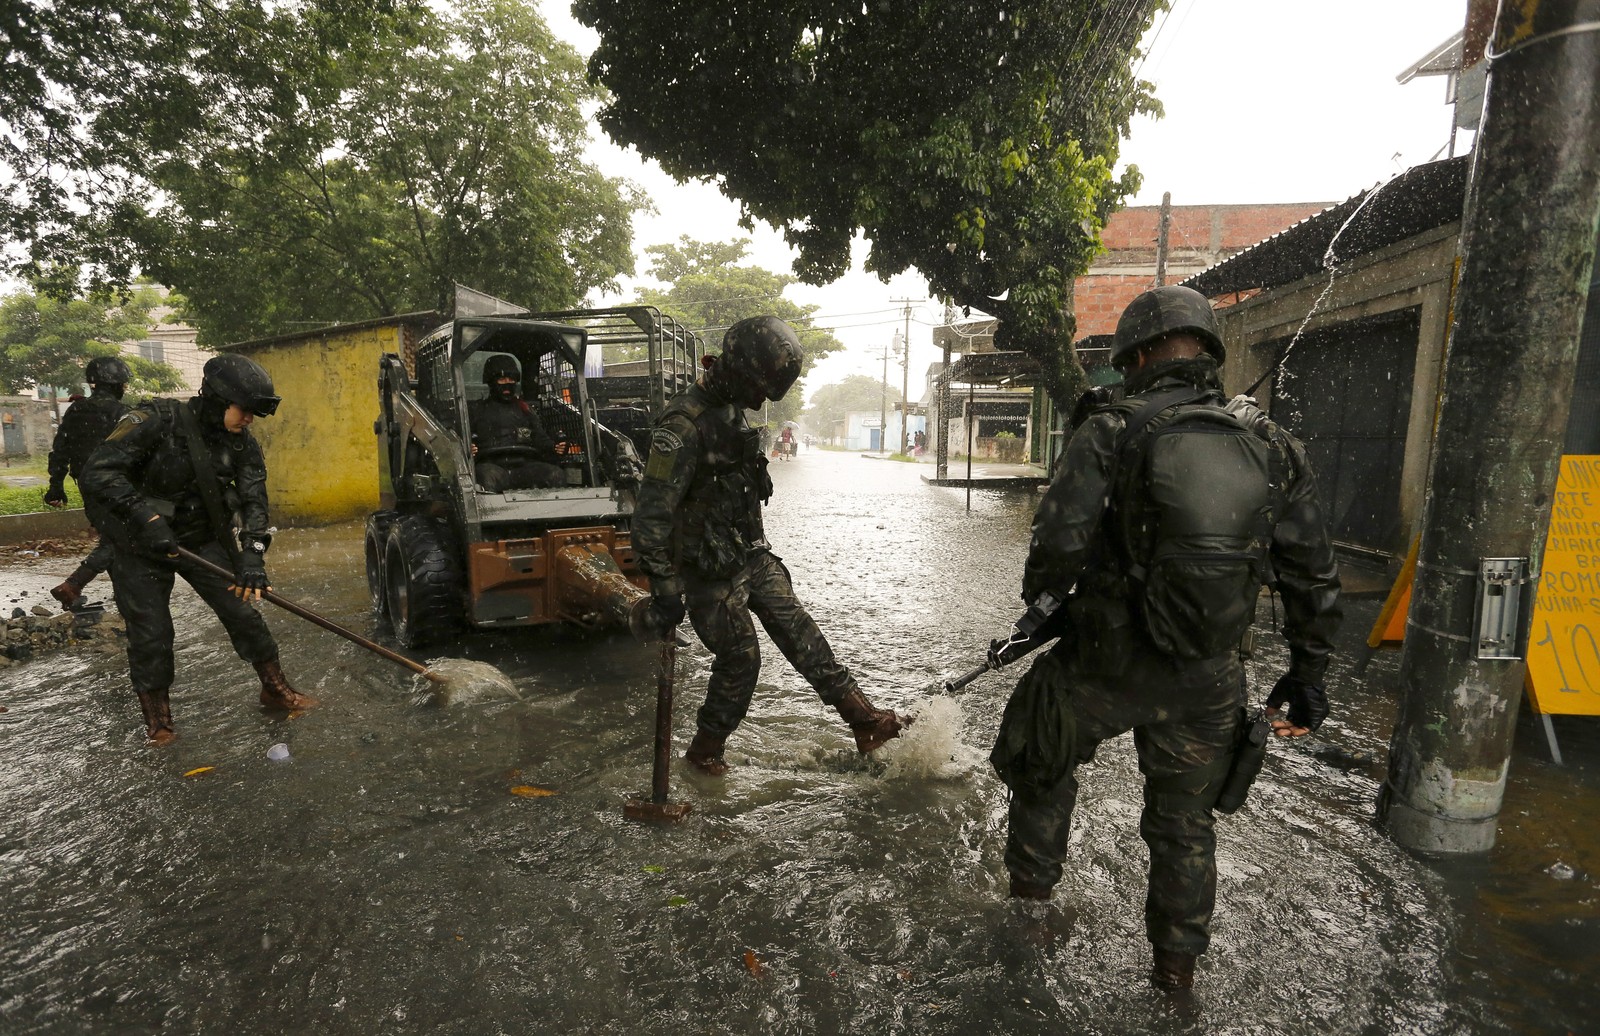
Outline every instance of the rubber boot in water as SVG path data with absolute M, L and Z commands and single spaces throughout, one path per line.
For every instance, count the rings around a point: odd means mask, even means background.
M 836 706 L 838 713 L 850 727 L 859 751 L 864 754 L 874 751 L 899 735 L 903 729 L 911 724 L 910 719 L 897 716 L 893 711 L 875 708 L 859 689 L 852 689 Z
M 722 756 L 726 738 L 698 730 L 684 756 L 685 760 L 701 771 L 713 776 L 722 776 L 732 769 Z
M 290 684 L 281 669 L 279 662 L 276 658 L 268 661 L 255 663 L 254 667 L 261 680 L 260 702 L 264 707 L 294 711 L 308 709 L 320 704 L 316 699 L 299 693 Z
M 167 689 L 149 691 L 136 691 L 147 726 L 147 738 L 154 744 L 160 746 L 171 742 L 176 738 Z
M 1052 898 L 1052 887 L 1036 885 L 1015 877 L 1010 878 L 1009 894 L 1010 898 L 1046 901 Z
M 1192 988 L 1197 955 L 1155 948 L 1151 980 L 1154 985 L 1165 990 L 1180 990 Z

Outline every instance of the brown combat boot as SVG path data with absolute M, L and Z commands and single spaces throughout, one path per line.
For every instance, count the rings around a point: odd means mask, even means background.
M 690 764 L 705 773 L 714 776 L 722 776 L 732 769 L 722 756 L 726 738 L 710 734 L 704 731 L 697 731 L 684 757 Z
M 176 738 L 167 689 L 150 691 L 136 691 L 147 726 L 147 738 L 157 746 L 168 744 Z
M 1154 948 L 1154 963 L 1151 974 L 1151 982 L 1163 990 L 1184 990 L 1192 987 L 1197 956 L 1193 954 Z
M 318 700 L 298 692 L 292 687 L 282 671 L 278 659 L 253 664 L 261 682 L 260 702 L 264 707 L 294 711 L 309 709 L 319 704 Z
M 881 710 L 872 705 L 859 689 L 852 689 L 836 706 L 838 713 L 850 727 L 860 753 L 866 754 L 876 750 L 891 740 L 899 736 L 902 730 L 911 724 L 911 719 L 898 716 L 892 710 Z

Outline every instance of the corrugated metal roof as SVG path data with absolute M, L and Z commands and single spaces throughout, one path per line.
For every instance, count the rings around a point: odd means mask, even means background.
M 1338 236 L 1334 260 L 1343 262 L 1461 219 L 1470 156 L 1466 155 L 1413 167 L 1381 186 L 1349 198 L 1182 282 L 1209 297 L 1268 288 L 1291 283 L 1325 270 L 1329 244 Z

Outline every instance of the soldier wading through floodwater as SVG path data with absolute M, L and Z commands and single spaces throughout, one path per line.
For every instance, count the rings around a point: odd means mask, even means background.
M 84 377 L 92 392 L 87 398 L 75 395 L 71 397 L 71 405 L 61 419 L 48 459 L 49 485 L 43 499 L 45 504 L 53 508 L 63 508 L 67 502 L 64 482 L 68 475 L 81 484 L 87 457 L 106 437 L 129 408 L 122 400 L 130 372 L 125 362 L 118 357 L 97 357 L 87 362 Z M 113 550 L 112 542 L 102 535 L 94 549 L 63 582 L 50 590 L 51 595 L 67 609 L 76 607 L 86 585 L 110 566 Z
M 175 737 L 169 694 L 174 678 L 174 633 L 169 603 L 175 575 L 181 575 L 221 619 L 240 658 L 252 663 L 261 681 L 260 702 L 271 709 L 305 709 L 317 702 L 292 688 L 279 666 L 277 647 L 263 618 L 252 605 L 270 587 L 264 566 L 269 542 L 265 461 L 248 428 L 256 416 L 272 416 L 279 403 L 269 375 L 258 363 L 238 355 L 222 355 L 205 363 L 200 395 L 183 402 L 157 398 L 127 413 L 89 458 L 82 481 L 90 520 L 116 544 L 111 569 L 115 602 L 127 624 L 130 677 L 142 707 L 148 738 L 161 745 Z M 236 574 L 233 583 L 176 554 L 178 545 Z
M 1291 664 L 1266 701 L 1272 728 L 1281 736 L 1302 736 L 1319 727 L 1329 708 L 1321 685 L 1340 616 L 1335 563 L 1304 448 L 1243 396 L 1225 403 L 1218 369 L 1226 352 L 1208 300 L 1190 289 L 1170 285 L 1142 293 L 1123 312 L 1115 334 L 1113 362 L 1124 373 L 1127 399 L 1097 408 L 1076 431 L 1035 517 L 1023 583 L 1024 601 L 1067 600 L 1062 638 L 1020 681 L 1012 703 L 1047 696 L 1067 715 L 1063 775 L 1042 789 L 1013 779 L 1005 860 L 1014 897 L 1048 899 L 1061 874 L 1078 787 L 1074 766 L 1092 759 L 1099 742 L 1132 730 L 1145 785 L 1140 832 L 1150 855 L 1145 921 L 1154 952 L 1153 982 L 1167 989 L 1191 986 L 1196 958 L 1207 950 L 1216 879 L 1213 809 L 1236 809 L 1255 771 L 1236 766 L 1237 759 L 1262 758 L 1266 728 L 1246 718 L 1239 648 L 1253 621 L 1260 586 L 1269 578 L 1284 600 Z M 1258 739 L 1253 753 L 1240 738 L 1253 727 Z
M 766 542 L 760 509 L 773 490 L 757 431 L 748 426 L 743 412 L 783 398 L 802 372 L 802 348 L 793 330 L 779 318 L 768 316 L 740 320 L 726 331 L 721 357 L 705 357 L 706 374 L 671 402 L 656 423 L 631 532 L 639 564 L 651 581 L 650 625 L 669 635 L 687 613 L 699 638 L 715 655 L 695 736 L 684 757 L 694 766 L 715 776 L 727 772 L 723 746 L 747 713 L 760 672 L 760 654 L 752 613 L 792 665 L 850 726 L 860 753 L 870 753 L 898 735 L 907 720 L 871 705 L 796 596 L 787 569 Z

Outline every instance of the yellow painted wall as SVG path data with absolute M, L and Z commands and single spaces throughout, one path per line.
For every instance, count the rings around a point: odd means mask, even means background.
M 314 524 L 362 516 L 378 508 L 377 440 L 372 427 L 379 414 L 377 379 L 379 357 L 386 352 L 402 353 L 402 327 L 393 325 L 328 331 L 316 337 L 248 346 L 238 350 L 266 367 L 282 400 L 276 416 L 256 419 L 251 430 L 263 447 L 268 470 L 268 493 L 273 522 L 289 524 Z

